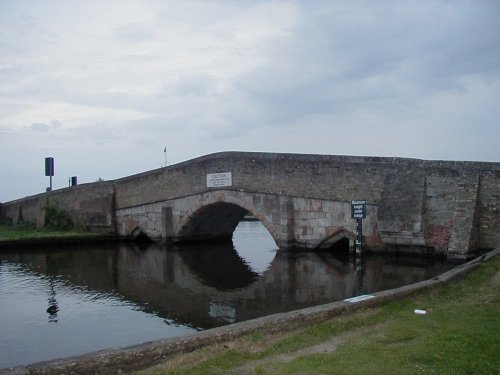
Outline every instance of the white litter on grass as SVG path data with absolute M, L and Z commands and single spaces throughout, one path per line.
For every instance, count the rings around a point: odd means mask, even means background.
M 423 315 L 427 314 L 427 311 L 426 310 L 416 309 L 415 308 L 414 313 L 419 315 Z

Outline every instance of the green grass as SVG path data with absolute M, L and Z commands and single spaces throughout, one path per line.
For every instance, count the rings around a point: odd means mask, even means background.
M 500 270 L 500 257 L 497 256 L 479 267 L 464 279 L 432 291 L 427 291 L 404 299 L 336 318 L 307 328 L 283 334 L 271 335 L 258 332 L 227 344 L 201 349 L 192 353 L 178 356 L 144 372 L 146 374 L 213 374 L 236 373 L 240 375 L 249 374 L 500 374 L 500 368 Z M 332 339 L 334 337 L 345 337 L 336 349 L 329 352 L 302 355 L 297 351 Z M 416 308 L 428 310 L 426 315 L 413 314 Z M 279 356 L 284 354 L 292 358 L 284 362 Z
M 68 237 L 81 237 L 98 236 L 98 234 L 94 233 L 72 230 L 60 230 L 44 229 L 38 230 L 29 224 L 25 224 L 21 225 L 0 225 L 0 241 L 20 240 L 41 239 L 61 238 Z

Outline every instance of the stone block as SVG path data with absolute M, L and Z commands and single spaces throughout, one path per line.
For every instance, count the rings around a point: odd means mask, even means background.
M 322 212 L 322 201 L 316 200 L 310 200 L 309 203 L 309 210 L 312 212 Z
M 326 213 L 333 213 L 338 210 L 336 202 L 330 201 L 322 201 L 321 203 L 322 207 L 322 211 Z
M 308 211 L 309 209 L 309 203 L 307 199 L 305 198 L 294 198 L 294 202 L 293 200 L 295 210 L 300 211 Z

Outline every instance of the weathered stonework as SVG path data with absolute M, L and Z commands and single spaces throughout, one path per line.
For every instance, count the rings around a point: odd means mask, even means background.
M 431 246 L 435 252 L 461 258 L 468 257 L 472 250 L 494 248 L 500 244 L 500 216 L 498 208 L 500 193 L 500 163 L 428 161 L 412 159 L 315 155 L 225 152 L 205 156 L 175 165 L 103 183 L 85 184 L 2 204 L 2 215 L 15 221 L 21 217 L 43 226 L 43 207 L 47 201 L 56 202 L 73 216 L 75 221 L 95 230 L 116 232 L 122 236 L 135 235 L 142 232 L 155 239 L 192 240 L 227 236 L 244 213 L 249 211 L 261 220 L 280 246 L 296 246 L 308 248 L 327 247 L 343 237 L 354 239 L 355 223 L 350 214 L 350 200 L 365 199 L 368 205 L 368 216 L 362 223 L 367 247 L 376 250 L 388 245 Z M 220 172 L 232 172 L 232 186 L 219 189 L 206 187 L 206 174 Z
M 49 193 L 45 193 L 32 196 L 6 203 L 3 205 L 2 216 L 11 220 L 15 225 L 21 221 L 28 221 L 34 223 L 37 228 L 43 228 L 45 224 L 45 207 L 49 205 L 56 207 L 70 216 L 75 226 L 92 231 L 111 233 L 115 233 L 114 187 L 112 182 L 100 182 L 91 184 L 84 184 L 68 188 L 60 189 Z
M 161 206 L 162 210 L 156 210 L 153 204 L 140 206 L 146 211 L 140 213 L 134 208 L 118 209 L 116 213 L 118 233 L 124 236 L 132 232 L 136 227 L 140 227 L 151 237 L 161 237 L 179 241 L 184 241 L 231 236 L 238 223 L 248 211 L 262 222 L 280 247 L 297 246 L 307 248 L 326 247 L 332 244 L 332 240 L 338 240 L 344 237 L 354 240 L 355 234 L 355 221 L 351 219 L 351 209 L 350 202 L 334 202 L 308 198 L 280 196 L 270 194 L 250 193 L 231 190 L 218 190 L 170 200 L 154 204 Z M 376 207 L 369 206 L 368 210 L 369 214 L 364 224 L 364 231 L 368 245 L 373 247 L 378 244 L 373 218 L 376 217 Z M 162 230 L 166 225 L 167 218 L 161 216 L 164 208 L 170 211 L 170 229 L 168 233 Z

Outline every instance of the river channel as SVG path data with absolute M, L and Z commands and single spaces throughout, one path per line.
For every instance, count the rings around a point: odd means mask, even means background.
M 102 245 L 81 245 L 0 252 L 0 368 L 22 365 L 109 348 L 128 346 L 156 339 L 177 336 L 275 313 L 293 310 L 408 284 L 430 278 L 452 267 L 443 260 L 387 256 L 365 256 L 361 264 L 340 249 L 316 252 L 278 250 L 275 243 L 260 222 L 241 222 L 234 233 L 232 244 L 204 244 L 182 247 L 153 244 L 118 243 Z

